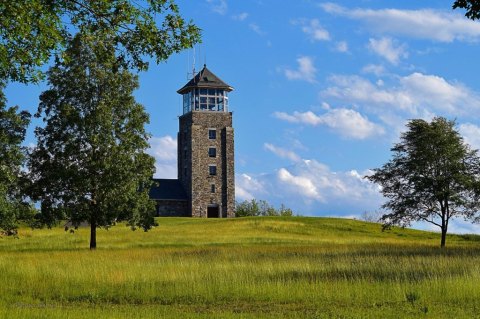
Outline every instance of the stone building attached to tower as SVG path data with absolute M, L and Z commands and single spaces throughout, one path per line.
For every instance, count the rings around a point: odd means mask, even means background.
M 204 66 L 187 84 L 177 91 L 183 98 L 183 113 L 179 118 L 179 130 L 177 138 L 178 164 L 178 180 L 155 179 L 156 185 L 150 190 L 150 197 L 157 201 L 157 216 L 184 216 L 217 218 L 234 217 L 235 201 L 234 166 L 234 133 L 232 125 L 232 114 L 228 109 L 228 93 L 234 89 L 224 82 Z

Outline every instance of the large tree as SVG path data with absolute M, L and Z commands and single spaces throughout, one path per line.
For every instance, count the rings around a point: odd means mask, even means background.
M 173 53 L 190 47 L 200 40 L 200 30 L 191 22 L 185 22 L 173 0 L 150 0 L 142 1 L 118 0 L 0 0 L 0 80 L 26 82 L 36 82 L 42 78 L 41 66 L 48 62 L 53 53 L 63 50 L 70 39 L 79 31 L 99 34 L 106 32 L 113 34 L 112 43 L 115 49 L 118 62 L 124 66 L 144 70 L 148 67 L 147 57 L 154 57 L 157 63 L 165 60 Z
M 154 203 L 149 198 L 148 194 L 154 169 L 154 159 L 145 153 L 149 136 L 144 127 L 149 118 L 142 105 L 136 103 L 132 93 L 138 86 L 138 78 L 116 62 L 114 38 L 98 38 L 89 34 L 79 33 L 71 42 L 65 53 L 47 73 L 50 88 L 41 94 L 37 116 L 43 116 L 44 127 L 37 127 L 35 131 L 38 141 L 29 161 L 29 167 L 32 184 L 30 191 L 32 198 L 41 202 L 41 221 L 50 226 L 60 219 L 67 218 L 75 225 L 87 220 L 91 228 L 90 249 L 96 249 L 96 228 L 109 227 L 117 220 L 127 220 L 131 227 L 141 227 L 147 231 L 153 224 Z
M 21 171 L 25 158 L 25 148 L 21 144 L 24 140 L 26 129 L 30 120 L 30 114 L 24 111 L 19 112 L 17 106 L 7 108 L 6 103 L 6 99 L 3 93 L 4 84 L 0 82 L 0 230 L 4 233 L 10 235 L 16 234 L 18 220 L 27 217 L 32 211 L 32 207 L 24 200 L 23 191 L 21 187 Z
M 179 9 L 173 0 L 148 0 L 142 1 L 118 0 L 0 0 L 0 82 L 7 84 L 11 81 L 24 83 L 37 82 L 44 78 L 43 65 L 51 60 L 52 55 L 61 56 L 67 44 L 77 32 L 87 33 L 99 38 L 108 38 L 115 52 L 116 63 L 119 67 L 146 70 L 151 57 L 157 63 L 165 60 L 172 54 L 190 47 L 200 40 L 200 29 L 191 22 L 187 22 L 181 17 Z M 3 206 L 11 207 L 12 194 L 6 195 L 7 189 L 4 183 L 4 190 L 0 190 L 0 200 L 11 204 Z M 14 211 L 9 209 L 9 217 L 2 216 L 3 223 L 9 220 L 9 225 L 15 225 L 18 214 L 10 214 Z
M 394 225 L 407 226 L 413 221 L 423 221 L 440 227 L 441 233 L 441 247 L 445 246 L 446 236 L 451 218 L 460 217 L 467 219 L 474 219 L 480 207 L 479 194 L 479 187 L 480 160 L 476 150 L 471 150 L 456 130 L 454 122 L 441 117 L 436 117 L 430 122 L 419 119 L 411 120 L 407 125 L 408 130 L 401 135 L 401 141 L 392 147 L 393 158 L 381 168 L 374 169 L 374 173 L 366 178 L 381 185 L 383 195 L 389 200 L 382 206 L 390 212 L 381 217 L 386 226 Z

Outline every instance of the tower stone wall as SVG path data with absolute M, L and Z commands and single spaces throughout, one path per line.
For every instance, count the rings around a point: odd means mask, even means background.
M 192 111 L 179 117 L 178 148 L 178 178 L 186 191 L 189 201 L 189 214 L 193 217 L 206 217 L 209 207 L 217 214 L 215 208 L 218 208 L 218 216 L 208 216 L 212 217 L 234 217 L 235 194 L 234 173 L 234 131 L 232 125 L 232 112 L 227 112 Z M 213 148 L 216 156 L 211 156 Z M 215 167 L 213 175 L 211 165 Z M 213 139 L 211 131 L 215 131 Z

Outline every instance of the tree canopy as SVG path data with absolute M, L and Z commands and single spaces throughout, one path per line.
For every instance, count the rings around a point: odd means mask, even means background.
M 173 0 L 149 0 L 145 1 L 113 0 L 17 0 L 13 1 L 3 0 L 0 4 L 0 80 L 8 80 L 26 83 L 39 81 L 43 74 L 40 67 L 48 62 L 53 53 L 62 51 L 76 32 L 96 34 L 112 33 L 112 44 L 115 49 L 117 62 L 126 68 L 145 70 L 148 66 L 147 57 L 154 58 L 157 63 L 166 60 L 171 54 L 190 47 L 200 40 L 200 30 L 191 22 L 185 22 Z
M 392 147 L 393 158 L 381 168 L 374 169 L 374 174 L 367 176 L 369 180 L 379 184 L 382 188 L 382 193 L 388 199 L 382 207 L 390 211 L 381 218 L 386 227 L 393 225 L 407 226 L 414 221 L 428 222 L 441 228 L 441 247 L 445 246 L 446 236 L 450 219 L 458 216 L 467 219 L 475 219 L 477 213 L 480 208 L 479 194 L 480 160 L 476 150 L 471 150 L 456 130 L 454 122 L 441 117 L 436 117 L 430 123 L 420 119 L 411 120 L 407 125 L 408 130 L 401 135 L 401 141 Z
M 480 17 L 480 1 L 478 0 L 456 0 L 453 5 L 453 9 L 461 8 L 466 10 L 465 16 L 470 19 L 474 20 L 478 20 Z
M 30 114 L 26 112 L 19 112 L 17 107 L 6 107 L 6 99 L 3 93 L 4 84 L 0 83 L 0 229 L 4 233 L 13 235 L 16 234 L 17 225 L 17 221 L 23 217 L 27 217 L 32 211 L 31 206 L 24 200 L 23 191 L 21 187 L 21 170 L 25 160 L 25 147 L 21 146 L 25 136 L 26 128 L 30 121 Z
M 141 104 L 136 103 L 132 93 L 138 86 L 138 78 L 117 64 L 115 52 L 115 39 L 94 37 L 90 34 L 78 33 L 70 43 L 65 53 L 46 74 L 50 88 L 41 94 L 37 116 L 42 117 L 45 125 L 35 129 L 38 142 L 29 159 L 29 168 L 31 181 L 30 194 L 32 198 L 41 202 L 40 220 L 51 227 L 57 220 L 67 218 L 75 225 L 87 221 L 91 226 L 90 249 L 96 248 L 96 227 L 110 227 L 118 220 L 127 220 L 131 228 L 140 227 L 147 231 L 154 223 L 154 202 L 149 199 L 148 193 L 154 171 L 154 159 L 145 153 L 149 136 L 144 127 L 148 120 L 148 115 Z

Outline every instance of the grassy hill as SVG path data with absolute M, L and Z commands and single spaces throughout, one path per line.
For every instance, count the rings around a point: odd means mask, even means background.
M 158 227 L 149 232 L 131 231 L 123 225 L 98 231 L 98 251 L 88 251 L 88 227 L 71 234 L 60 227 L 52 230 L 20 229 L 20 239 L 0 238 L 0 318 L 7 318 L 476 318 L 480 310 L 480 236 L 450 236 L 447 240 L 447 249 L 439 249 L 439 234 L 399 228 L 382 233 L 380 225 L 345 219 L 296 217 L 290 218 L 264 218 L 214 219 L 161 218 Z

